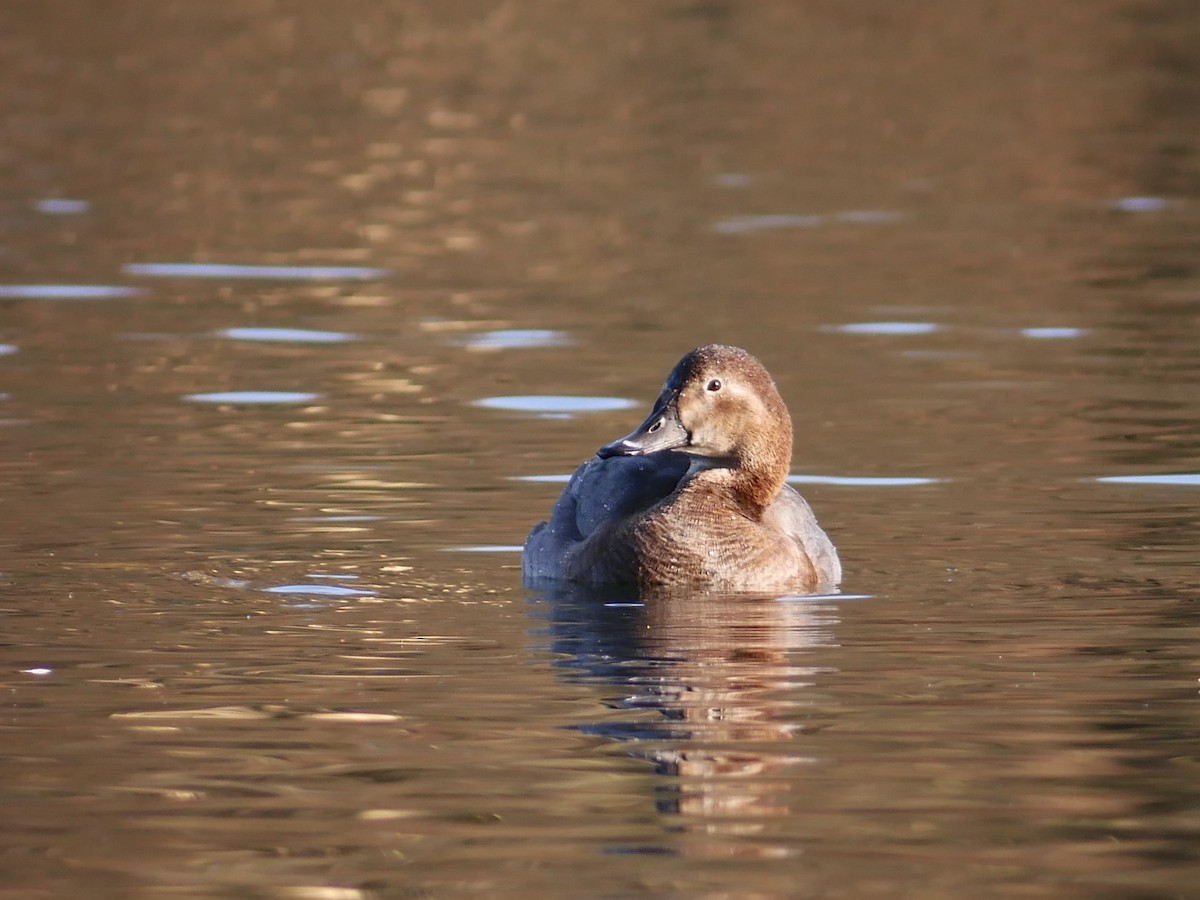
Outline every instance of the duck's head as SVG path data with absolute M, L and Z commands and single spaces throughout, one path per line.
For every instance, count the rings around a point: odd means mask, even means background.
M 737 347 L 714 344 L 698 348 L 685 355 L 673 369 L 648 418 L 634 432 L 597 450 L 601 458 L 644 455 L 672 449 L 706 459 L 712 468 L 730 469 L 743 482 L 741 486 L 752 506 L 768 505 L 784 484 L 791 458 L 792 428 L 789 413 L 768 371 L 754 356 Z

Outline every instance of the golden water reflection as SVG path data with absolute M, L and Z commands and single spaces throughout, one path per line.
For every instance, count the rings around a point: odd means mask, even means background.
M 389 0 L 65 3 L 0 3 L 0 521 L 2 764 L 11 769 L 0 846 L 4 885 L 15 896 L 305 895 L 561 896 L 564 884 L 607 896 L 1020 896 L 1179 895 L 1195 888 L 1196 581 L 1197 281 L 1200 5 L 1183 0 L 1061 2 L 590 3 Z M 716 339 L 746 346 L 770 365 L 797 423 L 795 470 L 864 600 L 594 608 L 563 598 L 526 605 L 514 547 L 562 487 L 517 479 L 563 472 L 632 425 L 631 410 L 684 350 Z
M 555 651 L 571 654 L 567 678 L 614 685 L 630 691 L 606 704 L 633 717 L 577 727 L 621 743 L 630 755 L 652 762 L 655 772 L 671 781 L 657 792 L 658 812 L 681 818 L 685 829 L 703 834 L 747 836 L 762 830 L 761 819 L 792 814 L 791 784 L 804 776 L 803 767 L 819 764 L 804 739 L 808 692 L 827 670 L 805 658 L 816 648 L 836 646 L 837 598 L 803 597 L 783 598 L 742 595 L 664 594 L 645 599 L 575 586 L 565 586 L 549 593 Z M 710 845 L 718 855 L 791 853 L 783 845 Z

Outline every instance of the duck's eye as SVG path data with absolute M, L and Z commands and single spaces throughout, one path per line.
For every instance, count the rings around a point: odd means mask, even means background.
M 722 382 L 718 379 L 713 379 L 706 385 L 706 389 L 711 392 L 715 392 L 721 390 Z

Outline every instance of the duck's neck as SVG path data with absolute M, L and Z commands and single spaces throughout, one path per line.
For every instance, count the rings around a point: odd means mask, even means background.
M 688 476 L 698 476 L 697 483 L 715 487 L 748 517 L 758 521 L 785 485 L 790 463 L 791 439 L 772 444 L 763 442 L 745 447 L 738 457 L 729 459 L 694 457 Z
M 737 469 L 733 470 L 733 480 L 734 492 L 740 506 L 754 519 L 759 519 L 768 507 L 776 498 L 786 482 L 787 470 L 787 462 L 781 464 L 776 460 L 769 461 L 755 460 L 749 462 L 745 461 Z
M 735 470 L 736 487 L 741 503 L 755 518 L 759 518 L 776 498 L 786 483 L 791 463 L 793 432 L 790 414 L 772 383 L 770 391 L 765 393 L 766 414 L 762 417 L 772 427 L 749 430 L 739 451 L 739 464 Z

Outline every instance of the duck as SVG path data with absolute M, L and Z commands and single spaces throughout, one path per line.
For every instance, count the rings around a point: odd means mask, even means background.
M 793 429 L 788 409 L 766 367 L 745 349 L 723 344 L 709 344 L 687 352 L 672 369 L 646 420 L 630 434 L 604 446 L 574 472 L 547 520 L 535 525 L 523 546 L 522 567 L 527 586 L 566 581 L 589 585 L 634 585 L 640 590 L 674 590 L 773 593 L 817 593 L 835 590 L 843 573 L 837 551 L 804 498 L 786 483 L 792 455 Z

